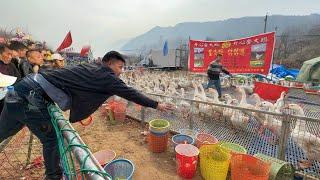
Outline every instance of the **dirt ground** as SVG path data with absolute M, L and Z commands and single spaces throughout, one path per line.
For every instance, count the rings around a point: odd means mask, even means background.
M 79 122 L 73 125 L 80 135 L 83 140 L 90 148 L 93 153 L 99 151 L 99 150 L 110 149 L 115 151 L 118 157 L 126 158 L 132 161 L 135 166 L 135 170 L 133 178 L 135 180 L 175 180 L 182 179 L 177 175 L 176 171 L 175 154 L 171 142 L 169 142 L 167 151 L 162 153 L 153 153 L 148 150 L 148 145 L 146 141 L 146 137 L 140 133 L 147 129 L 136 120 L 126 119 L 126 123 L 119 123 L 113 126 L 98 110 L 93 116 L 94 122 L 86 127 L 82 126 Z M 196 176 L 192 179 L 198 180 L 202 179 L 199 172 L 199 166 Z

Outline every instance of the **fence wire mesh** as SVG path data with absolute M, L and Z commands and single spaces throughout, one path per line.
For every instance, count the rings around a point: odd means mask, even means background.
M 2 152 L 0 149 L 0 179 L 42 179 L 44 172 L 44 168 L 42 154 L 42 146 L 37 138 L 32 138 L 30 142 L 30 132 L 27 128 L 23 128 L 20 132 L 13 137 L 8 140 L 8 144 L 2 147 L 3 148 Z

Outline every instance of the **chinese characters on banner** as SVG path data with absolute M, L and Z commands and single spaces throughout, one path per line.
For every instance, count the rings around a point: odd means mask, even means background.
M 221 54 L 222 56 L 221 64 L 231 73 L 247 73 L 268 74 L 272 59 L 273 52 L 274 48 L 275 38 L 275 31 L 270 33 L 261 34 L 254 36 L 235 40 L 225 41 L 204 41 L 190 40 L 189 44 L 190 48 L 189 66 L 189 70 L 193 72 L 206 72 L 209 64 L 216 58 L 217 54 Z

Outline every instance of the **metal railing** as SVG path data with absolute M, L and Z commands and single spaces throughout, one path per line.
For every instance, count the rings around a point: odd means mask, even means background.
M 63 152 L 60 151 L 60 155 L 63 162 L 63 154 L 66 154 L 70 149 L 76 158 L 78 163 L 80 166 L 80 171 L 87 179 L 92 180 L 98 180 L 111 179 L 108 174 L 107 174 L 93 155 L 90 150 L 85 144 L 77 132 L 72 126 L 69 121 L 66 120 L 62 114 L 62 111 L 58 107 L 54 105 L 49 105 L 48 109 L 53 120 L 57 123 L 60 133 L 62 133 L 62 137 L 65 138 L 60 140 L 64 141 L 59 143 L 65 144 L 63 148 Z M 68 172 L 68 176 L 72 178 L 78 178 L 76 172 Z M 68 163 L 67 161 L 63 163 Z M 59 141 L 59 137 L 58 140 Z

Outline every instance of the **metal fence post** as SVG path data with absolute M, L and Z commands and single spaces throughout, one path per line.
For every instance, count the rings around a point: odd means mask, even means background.
M 145 109 L 147 109 L 143 106 L 142 105 L 141 112 L 141 124 L 143 125 L 145 121 Z
M 30 134 L 28 146 L 28 151 L 27 155 L 26 166 L 30 163 L 31 154 L 32 150 L 33 142 L 34 137 L 31 131 L 30 130 Z
M 193 101 L 192 100 L 190 104 L 191 106 L 190 112 L 191 111 L 189 114 L 189 118 L 188 116 L 189 122 L 189 129 L 193 129 L 193 119 L 194 105 L 195 105 Z
M 283 118 L 281 129 L 281 134 L 279 138 L 279 141 L 278 154 L 277 158 L 281 160 L 285 160 L 285 154 L 287 146 L 289 135 L 290 137 L 290 116 L 288 115 L 284 115 Z

